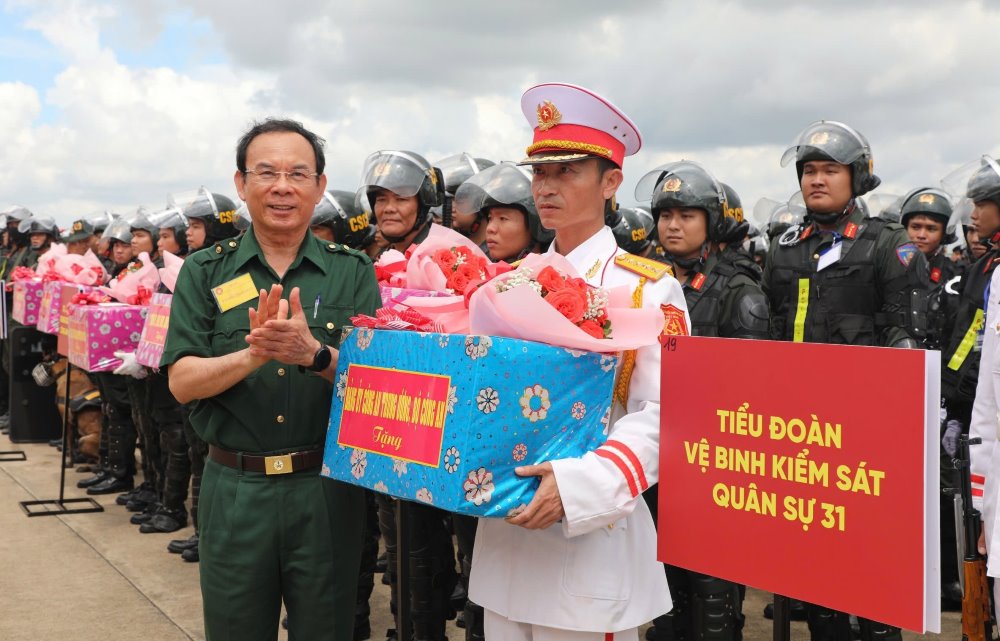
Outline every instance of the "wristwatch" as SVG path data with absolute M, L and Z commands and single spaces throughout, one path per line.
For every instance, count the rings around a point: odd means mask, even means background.
M 316 353 L 313 358 L 312 364 L 305 369 L 314 372 L 321 372 L 327 369 L 330 365 L 332 361 L 332 354 L 325 344 L 323 344 Z

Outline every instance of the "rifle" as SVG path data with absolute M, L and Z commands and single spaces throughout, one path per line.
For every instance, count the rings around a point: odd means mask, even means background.
M 962 623 L 963 641 L 992 641 L 992 625 L 990 611 L 990 598 L 986 573 L 986 558 L 978 552 L 978 542 L 981 530 L 981 514 L 972 504 L 970 445 L 981 443 L 981 439 L 962 435 L 959 439 L 959 446 L 954 463 L 960 474 L 961 482 L 962 516 L 964 551 L 962 562 L 963 594 L 962 607 Z

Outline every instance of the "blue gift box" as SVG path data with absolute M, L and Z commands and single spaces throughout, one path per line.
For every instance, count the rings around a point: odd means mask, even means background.
M 514 475 L 517 466 L 579 456 L 600 446 L 606 439 L 618 356 L 576 351 L 534 342 L 506 338 L 358 328 L 346 331 L 340 353 L 322 471 L 323 475 L 397 497 L 427 503 L 449 511 L 481 517 L 504 517 L 530 502 L 538 480 Z

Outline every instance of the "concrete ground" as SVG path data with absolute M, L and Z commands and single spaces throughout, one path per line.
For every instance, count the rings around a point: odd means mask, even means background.
M 96 497 L 106 510 L 102 513 L 27 517 L 19 505 L 20 501 L 58 498 L 59 467 L 57 450 L 42 444 L 13 445 L 4 437 L 0 439 L 0 450 L 25 450 L 28 461 L 0 463 L 0 641 L 63 641 L 204 640 L 197 564 L 187 563 L 165 550 L 168 540 L 190 536 L 191 527 L 173 534 L 142 534 L 128 521 L 130 514 L 114 503 L 115 495 Z M 749 641 L 764 641 L 772 638 L 771 622 L 760 616 L 771 595 L 749 589 L 744 610 L 748 617 L 743 637 Z M 381 641 L 391 624 L 388 612 L 388 590 L 377 579 L 373 603 L 372 640 Z M 961 637 L 959 613 L 944 613 L 941 636 L 904 633 L 906 641 L 935 638 L 958 641 Z M 69 469 L 66 476 L 66 498 L 86 496 L 74 486 L 84 476 Z M 809 639 L 804 623 L 793 623 L 792 639 Z M 452 641 L 464 640 L 464 631 L 450 625 L 448 634 Z M 288 639 L 283 630 L 277 638 Z

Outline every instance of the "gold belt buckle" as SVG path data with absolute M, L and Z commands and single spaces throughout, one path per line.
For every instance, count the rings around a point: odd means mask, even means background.
M 287 474 L 294 471 L 291 454 L 287 454 L 276 456 L 269 456 L 265 457 L 265 475 L 271 475 Z

